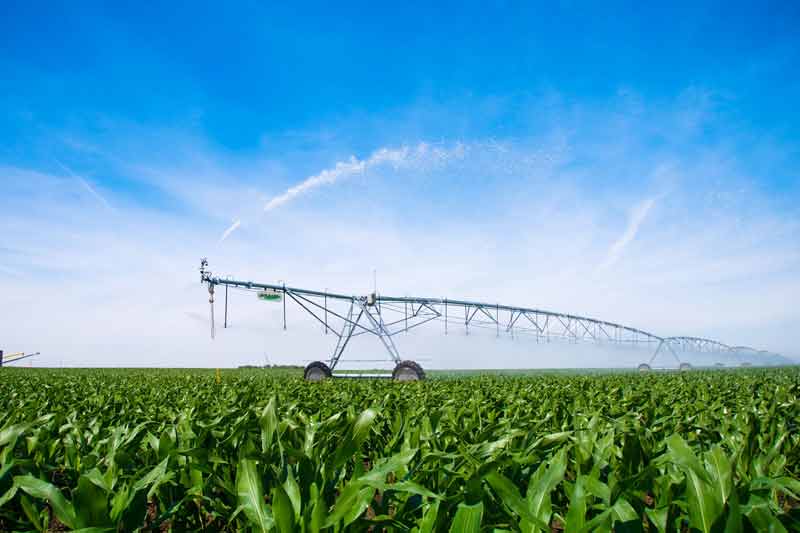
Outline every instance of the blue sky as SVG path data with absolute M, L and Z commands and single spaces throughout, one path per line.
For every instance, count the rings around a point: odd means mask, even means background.
M 662 333 L 717 337 L 733 344 L 751 344 L 797 356 L 800 286 L 800 119 L 797 106 L 800 8 L 791 3 L 584 4 L 480 3 L 373 5 L 168 4 L 127 7 L 88 2 L 4 3 L 0 6 L 0 209 L 0 287 L 18 311 L 0 327 L 9 349 L 43 350 L 42 364 L 217 364 L 222 352 L 230 365 L 250 361 L 268 335 L 275 360 L 298 361 L 327 347 L 306 342 L 300 325 L 296 337 L 267 329 L 259 306 L 243 312 L 253 325 L 214 343 L 201 338 L 203 294 L 193 283 L 196 259 L 206 254 L 219 269 L 256 279 L 290 279 L 309 286 L 363 291 L 377 267 L 385 291 L 493 299 L 607 318 Z M 509 366 L 541 366 L 542 354 L 524 349 L 501 362 Z M 454 341 L 441 347 L 443 367 L 465 348 Z M 68 319 L 78 301 L 87 319 Z M 485 366 L 479 353 L 468 357 L 469 366 Z

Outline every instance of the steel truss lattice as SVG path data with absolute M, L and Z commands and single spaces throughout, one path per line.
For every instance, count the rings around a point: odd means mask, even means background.
M 559 341 L 574 343 L 588 342 L 600 344 L 635 346 L 654 350 L 647 366 L 649 367 L 661 353 L 669 353 L 679 365 L 687 365 L 679 354 L 694 353 L 725 353 L 741 359 L 746 356 L 772 354 L 766 351 L 743 346 L 731 346 L 711 339 L 683 336 L 664 337 L 636 328 L 608 321 L 539 309 L 444 298 L 401 297 L 372 294 L 365 296 L 304 289 L 278 284 L 260 283 L 213 276 L 207 269 L 207 260 L 201 263 L 201 281 L 209 287 L 212 322 L 212 337 L 214 333 L 213 316 L 215 286 L 222 286 L 254 291 L 271 291 L 283 297 L 283 323 L 286 328 L 286 301 L 290 300 L 321 324 L 325 334 L 334 334 L 338 339 L 328 362 L 331 369 L 335 369 L 351 339 L 363 335 L 373 335 L 381 341 L 392 362 L 399 363 L 402 359 L 394 340 L 397 335 L 411 331 L 433 321 L 442 322 L 444 335 L 456 327 L 463 328 L 468 336 L 471 329 L 494 330 L 496 336 L 529 337 L 543 343 Z M 225 295 L 225 315 L 227 318 L 227 289 Z M 342 312 L 343 303 L 347 310 Z

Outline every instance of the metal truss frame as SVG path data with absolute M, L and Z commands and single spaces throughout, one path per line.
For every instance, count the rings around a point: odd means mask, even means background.
M 664 337 L 636 328 L 609 321 L 540 309 L 445 298 L 399 297 L 373 294 L 367 296 L 351 295 L 292 287 L 281 284 L 260 283 L 213 276 L 207 269 L 207 261 L 201 262 L 201 281 L 209 286 L 213 335 L 214 329 L 213 321 L 214 289 L 216 285 L 225 286 L 225 316 L 227 317 L 227 287 L 248 290 L 269 290 L 283 295 L 283 325 L 286 329 L 286 300 L 291 300 L 322 325 L 325 334 L 331 333 L 337 337 L 337 342 L 329 360 L 330 369 L 335 369 L 351 339 L 361 335 L 372 335 L 378 338 L 395 364 L 403 360 L 393 338 L 433 321 L 443 322 L 445 335 L 454 326 L 463 328 L 468 336 L 472 327 L 493 330 L 498 337 L 503 334 L 513 337 L 531 336 L 538 342 L 566 341 L 572 343 L 586 342 L 652 348 L 651 365 L 660 353 L 668 352 L 681 364 L 679 353 L 720 352 L 737 354 L 750 353 L 764 354 L 771 353 L 742 346 L 730 346 L 715 340 L 696 337 Z M 343 304 L 347 307 L 346 313 L 339 310 Z

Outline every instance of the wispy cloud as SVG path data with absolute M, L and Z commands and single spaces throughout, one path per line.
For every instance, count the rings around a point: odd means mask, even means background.
M 603 271 L 617 263 L 625 249 L 636 237 L 642 224 L 655 204 L 657 199 L 655 198 L 647 198 L 633 207 L 630 212 L 627 227 L 623 233 L 611 246 L 608 250 L 605 259 L 598 268 Z
M 116 211 L 103 196 L 82 177 L 75 173 L 67 166 L 57 159 L 54 161 L 66 172 L 72 177 L 92 196 L 102 205 L 108 210 L 115 213 Z
M 110 228 L 104 209 L 85 209 L 85 203 L 101 202 L 65 170 L 58 176 L 0 166 L 0 182 L 8 183 L 0 223 L 5 238 L 0 255 L 0 271 L 17 270 L 20 276 L 0 275 L 0 289 L 16 311 L 0 327 L 5 344 L 46 354 L 33 364 L 54 364 L 62 355 L 66 364 L 232 365 L 254 361 L 266 340 L 271 360 L 297 364 L 305 354 L 328 353 L 330 338 L 297 306 L 287 306 L 289 331 L 282 331 L 281 309 L 234 290 L 229 294 L 229 328 L 212 343 L 208 333 L 208 295 L 197 283 L 197 258 L 210 254 L 214 271 L 259 281 L 285 279 L 293 285 L 359 295 L 370 289 L 372 268 L 381 273 L 383 293 L 472 299 L 531 306 L 598 317 L 669 335 L 690 334 L 797 355 L 800 285 L 797 211 L 751 183 L 751 168 L 796 170 L 786 163 L 787 148 L 775 145 L 776 154 L 754 156 L 726 138 L 685 151 L 685 136 L 676 133 L 656 149 L 644 142 L 654 120 L 627 113 L 622 136 L 614 115 L 593 106 L 591 120 L 575 123 L 565 111 L 558 126 L 517 138 L 461 138 L 440 144 L 417 143 L 414 132 L 375 140 L 381 148 L 335 164 L 319 163 L 319 172 L 298 175 L 294 161 L 331 161 L 329 147 L 269 162 L 251 154 L 236 160 L 203 144 L 165 163 L 146 149 L 129 155 L 128 178 L 141 176 L 141 168 L 152 168 L 149 185 L 171 180 L 169 193 L 191 209 L 155 209 L 149 203 L 126 202 Z M 402 337 L 400 351 L 415 359 L 435 353 L 431 368 L 484 365 L 488 352 L 497 366 L 539 366 L 551 363 L 554 352 L 567 365 L 581 365 L 583 360 L 524 342 L 506 343 L 490 337 L 445 335 L 434 325 L 428 332 Z M 373 356 L 375 346 L 365 335 L 352 345 L 351 357 Z M 318 196 L 331 196 L 297 217 L 287 211 Z M 368 195 L 369 225 L 360 216 L 340 216 L 360 205 Z M 598 365 L 595 355 L 619 366 L 623 355 L 595 353 L 584 360 Z M 658 122 L 674 123 L 676 113 L 661 110 Z M 239 229 L 249 229 L 247 241 L 236 242 Z M 619 207 L 619 198 L 625 198 L 619 218 L 607 217 Z M 277 194 L 261 199 L 260 191 L 267 187 Z M 714 132 L 736 132 L 734 127 L 714 127 Z M 597 125 L 589 134 L 580 126 L 586 122 Z M 79 168 L 92 168 L 93 154 Z M 346 184 L 360 194 L 342 194 Z M 75 313 L 75 297 L 81 300 L 81 313 Z M 74 202 L 76 189 L 87 201 Z M 228 239 L 209 254 L 208 247 Z

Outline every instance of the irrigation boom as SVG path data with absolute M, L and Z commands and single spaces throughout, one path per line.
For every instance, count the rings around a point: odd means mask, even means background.
M 24 359 L 38 355 L 40 355 L 40 352 L 32 353 L 19 352 L 7 354 L 4 354 L 3 350 L 0 350 L 0 368 L 5 364 L 14 363 Z
M 331 333 L 339 338 L 328 362 L 315 361 L 306 367 L 306 378 L 316 380 L 331 376 L 352 337 L 368 334 L 376 336 L 382 343 L 396 367 L 391 377 L 401 380 L 423 379 L 424 373 L 418 363 L 403 360 L 394 342 L 394 337 L 435 320 L 444 323 L 444 333 L 448 334 L 448 327 L 463 327 L 468 335 L 470 328 L 495 329 L 496 335 L 533 336 L 538 343 L 558 340 L 652 347 L 653 352 L 648 362 L 638 366 L 641 371 L 649 370 L 659 353 L 670 353 L 681 370 L 691 366 L 680 358 L 679 353 L 726 353 L 739 357 L 770 353 L 744 346 L 731 346 L 712 339 L 679 336 L 665 337 L 636 328 L 608 321 L 576 315 L 532 308 L 456 299 L 386 296 L 374 292 L 367 295 L 351 295 L 272 284 L 215 277 L 207 268 L 209 263 L 203 258 L 200 270 L 202 282 L 208 286 L 211 315 L 211 336 L 215 335 L 214 316 L 215 286 L 225 286 L 225 327 L 227 327 L 228 287 L 256 291 L 261 299 L 281 300 L 283 304 L 283 326 L 286 330 L 286 301 L 290 299 L 323 326 L 325 334 Z

